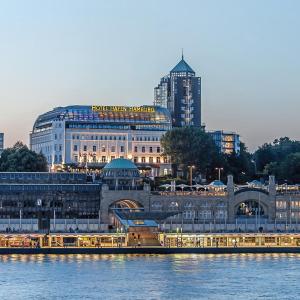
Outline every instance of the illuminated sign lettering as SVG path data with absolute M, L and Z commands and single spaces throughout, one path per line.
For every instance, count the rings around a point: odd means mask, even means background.
M 119 106 L 92 106 L 92 111 L 97 112 L 111 111 L 114 112 L 131 112 L 148 113 L 154 113 L 155 111 L 154 107 L 144 106 L 137 107 Z

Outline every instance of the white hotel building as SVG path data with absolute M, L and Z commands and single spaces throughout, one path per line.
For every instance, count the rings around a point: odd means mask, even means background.
M 170 161 L 166 158 L 162 157 L 162 150 L 160 144 L 161 137 L 165 132 L 171 128 L 172 121 L 169 111 L 165 108 L 154 106 L 128 107 L 126 106 L 68 106 L 66 107 L 59 107 L 39 116 L 34 124 L 33 129 L 30 135 L 30 146 L 33 151 L 43 153 L 47 159 L 49 166 L 52 170 L 56 170 L 60 168 L 64 165 L 76 168 L 101 168 L 108 162 L 116 158 L 127 158 L 132 160 L 140 169 L 151 170 L 152 176 L 167 174 L 171 172 L 171 166 Z

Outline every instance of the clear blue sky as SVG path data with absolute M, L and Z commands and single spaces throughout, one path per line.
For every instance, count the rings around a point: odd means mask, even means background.
M 36 116 L 54 107 L 75 104 L 128 104 L 132 105 L 151 104 L 153 100 L 153 88 L 158 82 L 179 60 L 182 47 L 186 60 L 202 78 L 203 120 L 209 129 L 220 129 L 237 131 L 251 150 L 265 141 L 271 141 L 276 137 L 285 136 L 300 139 L 299 119 L 300 103 L 300 1 L 260 1 L 181 1 L 168 0 L 160 1 L 103 1 L 97 0 L 5 1 L 1 0 L 0 7 L 0 130 L 5 132 L 8 146 L 17 140 L 28 142 L 28 136 Z

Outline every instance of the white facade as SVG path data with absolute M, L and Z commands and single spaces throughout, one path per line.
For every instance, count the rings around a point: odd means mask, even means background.
M 130 159 L 142 169 L 151 169 L 152 176 L 165 175 L 171 173 L 171 166 L 169 160 L 163 157 L 160 142 L 161 136 L 167 131 L 162 129 L 156 130 L 152 125 L 151 129 L 144 125 L 145 130 L 138 129 L 134 126 L 123 128 L 116 126 L 114 128 L 96 128 L 96 122 L 91 122 L 87 125 L 86 121 L 82 121 L 70 122 L 70 120 L 55 118 L 47 122 L 37 121 L 34 127 L 33 131 L 30 135 L 31 149 L 38 153 L 42 152 L 45 156 L 51 168 L 56 169 L 64 165 L 79 166 L 83 167 L 96 166 L 102 167 L 108 162 L 116 158 L 125 158 Z

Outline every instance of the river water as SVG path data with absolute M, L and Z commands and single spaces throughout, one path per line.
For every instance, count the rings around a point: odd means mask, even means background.
M 121 299 L 252 299 L 300 299 L 300 255 L 292 254 L 267 254 L 263 255 L 245 254 L 223 255 L 181 255 L 38 255 L 14 255 L 0 256 L 0 299 Z

